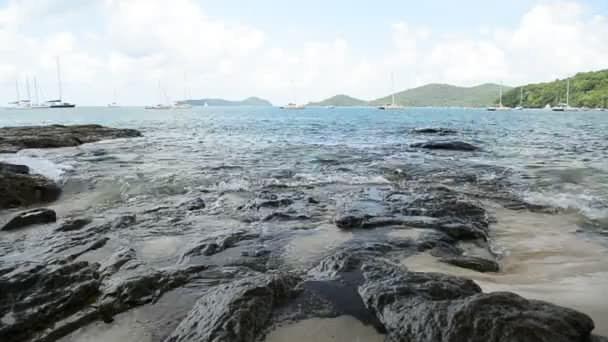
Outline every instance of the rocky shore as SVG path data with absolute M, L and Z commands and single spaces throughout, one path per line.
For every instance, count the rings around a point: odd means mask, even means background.
M 427 252 L 441 262 L 479 272 L 501 272 L 500 258 L 490 247 L 492 223 L 496 220 L 487 208 L 488 201 L 517 210 L 542 210 L 509 193 L 506 179 L 481 180 L 477 168 L 462 168 L 446 176 L 437 165 L 424 165 L 436 171 L 430 176 L 426 169 L 387 170 L 394 181 L 390 184 L 348 189 L 330 195 L 313 187 L 267 186 L 247 193 L 201 190 L 160 198 L 153 207 L 123 204 L 129 208 L 107 212 L 103 217 L 59 217 L 43 209 L 27 209 L 3 225 L 0 241 L 0 341 L 59 341 L 96 322 L 110 325 L 131 310 L 148 306 L 151 311 L 168 309 L 156 306 L 168 294 L 195 299 L 172 309 L 165 325 L 158 327 L 151 341 L 204 341 L 263 342 L 269 332 L 280 326 L 313 318 L 351 316 L 385 335 L 385 341 L 608 341 L 592 334 L 595 325 L 591 318 L 575 310 L 505 292 L 484 293 L 473 280 L 443 274 L 418 272 L 404 265 L 404 259 Z M 0 142 L 5 150 L 28 148 L 71 146 L 105 139 L 140 136 L 140 132 L 91 126 L 58 126 L 31 128 L 0 129 Z M 29 172 L 26 166 L 0 164 L 0 184 L 14 196 L 2 202 L 2 208 L 30 206 L 55 200 L 59 195 L 59 186 Z M 322 224 L 340 234 L 349 234 L 353 237 L 298 268 L 286 259 L 286 244 Z M 132 241 L 147 234 L 182 237 L 184 243 L 163 262 L 151 262 Z M 479 148 L 460 141 L 432 140 L 414 147 L 469 153 Z M 476 191 L 436 184 L 437 176 L 491 191 Z M 36 259 L 4 258 L 29 247 Z M 418 134 L 452 135 L 452 130 L 426 128 Z M 40 233 L 22 236 L 19 230 L 28 225 Z M 21 177 L 32 183 L 10 188 L 10 184 Z M 221 229 L 209 230 L 213 222 L 223 222 Z

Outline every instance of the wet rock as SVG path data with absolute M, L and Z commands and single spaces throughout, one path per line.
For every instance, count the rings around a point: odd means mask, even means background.
M 376 314 L 388 331 L 387 341 L 559 341 L 587 341 L 594 326 L 592 320 L 587 316 L 579 312 L 540 301 L 526 299 L 512 293 L 500 292 L 483 294 L 478 286 L 470 280 L 434 273 L 422 273 L 408 272 L 387 263 L 370 261 L 361 268 L 366 279 L 359 291 L 368 308 Z
M 460 141 L 427 141 L 429 142 L 417 143 L 412 144 L 409 146 L 415 148 L 432 149 L 436 149 L 458 151 L 476 151 L 480 148 L 469 143 L 464 142 Z
M 93 221 L 89 218 L 76 218 L 72 219 L 68 219 L 64 221 L 60 224 L 58 228 L 55 229 L 56 232 L 67 232 L 79 230 L 81 229 L 92 222 Z
M 494 261 L 472 256 L 459 255 L 461 256 L 455 256 L 445 257 L 438 260 L 441 262 L 451 264 L 460 267 L 474 270 L 480 272 L 499 272 L 499 265 Z
M 56 212 L 50 209 L 43 209 L 36 209 L 24 212 L 21 213 L 10 219 L 0 230 L 6 231 L 13 230 L 21 228 L 32 225 L 50 223 L 56 221 Z
M 258 233 L 242 230 L 237 230 L 229 232 L 220 232 L 206 236 L 200 240 L 193 243 L 186 247 L 186 251 L 182 255 L 182 261 L 186 260 L 187 258 L 200 255 L 209 256 L 219 253 L 227 249 L 235 246 L 238 242 L 242 241 L 251 240 L 260 237 Z
M 4 171 L 0 171 L 0 193 L 3 193 L 0 197 L 0 209 L 5 208 L 12 208 L 50 202 L 54 201 L 60 197 L 61 190 L 57 184 L 51 180 L 39 175 L 33 175 Z
M 261 274 L 220 286 L 208 292 L 199 299 L 194 308 L 166 340 L 166 342 L 202 341 L 215 342 L 244 342 L 255 341 L 263 332 L 269 323 L 273 310 L 278 306 L 294 296 L 297 292 L 297 284 L 301 281 L 297 277 L 286 274 Z
M 428 127 L 430 128 L 423 128 L 413 129 L 411 132 L 415 134 L 434 134 L 445 135 L 456 134 L 457 132 L 456 130 L 447 128 L 432 128 Z
M 185 202 L 183 205 L 186 210 L 191 211 L 199 210 L 203 209 L 207 206 L 206 205 L 205 201 L 201 198 L 195 198 L 195 199 Z
M 96 265 L 85 262 L 77 262 L 75 263 L 59 263 L 52 265 L 44 265 L 38 264 L 21 267 L 16 267 L 13 271 L 0 276 L 0 317 L 12 317 L 8 319 L 2 319 L 0 326 L 0 341 L 17 342 L 26 341 L 50 327 L 56 322 L 86 308 L 100 293 L 100 280 Z
M 77 146 L 86 143 L 96 142 L 102 140 L 122 138 L 137 137 L 142 136 L 139 131 L 131 129 L 119 129 L 106 127 L 99 125 L 92 124 L 88 125 L 79 125 L 67 126 L 61 125 L 39 126 L 7 127 L 0 128 L 0 150 L 5 150 L 16 151 L 29 148 L 51 148 Z
M 0 162 L 0 172 L 8 172 L 20 174 L 29 174 L 30 170 L 28 166 L 12 164 Z

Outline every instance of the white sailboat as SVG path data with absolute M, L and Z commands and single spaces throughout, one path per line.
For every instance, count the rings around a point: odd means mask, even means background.
M 164 97 L 163 95 L 163 91 L 161 86 L 161 82 L 159 80 L 158 85 L 159 99 L 159 103 L 155 105 L 147 106 L 146 105 L 145 109 L 150 110 L 167 110 L 172 108 L 172 106 L 167 104 L 166 105 L 166 94 Z M 165 100 L 165 101 L 163 101 L 163 96 Z
M 395 75 L 391 74 L 391 104 L 383 105 L 378 106 L 378 109 L 385 110 L 395 110 L 404 109 L 405 107 L 406 106 L 397 105 L 395 102 L 394 83 L 394 76 Z
M 297 92 L 293 81 L 291 82 L 294 95 L 294 102 L 291 102 L 286 105 L 281 106 L 280 109 L 295 109 L 297 110 L 306 108 L 306 106 L 302 104 L 297 104 Z
M 31 108 L 31 104 L 29 100 L 22 100 L 20 96 L 19 85 L 19 84 L 18 80 L 15 81 L 16 97 L 16 101 L 8 103 L 13 106 L 7 107 L 7 109 L 16 110 L 20 110 L 29 109 Z
M 517 110 L 522 110 L 524 109 L 523 104 L 523 87 L 521 87 L 520 90 L 520 102 L 518 106 L 513 109 Z
M 38 86 L 36 77 L 35 76 L 33 80 L 34 82 L 34 86 L 35 102 L 31 104 L 32 109 L 43 109 L 50 108 L 50 105 L 47 103 L 40 103 L 39 99 L 38 90 Z
M 106 106 L 109 107 L 120 107 L 120 106 L 117 102 L 117 95 L 116 88 L 114 88 L 113 91 L 113 102 L 112 102 Z
M 503 105 L 502 101 L 503 87 L 502 83 L 500 84 L 499 97 L 499 102 L 498 106 L 491 106 L 486 109 L 488 111 L 510 111 L 511 109 L 512 108 Z
M 62 95 L 61 71 L 59 57 L 57 57 L 57 70 L 58 84 L 59 98 L 56 100 L 51 100 L 46 102 L 48 103 L 50 108 L 73 108 L 77 105 L 66 102 L 63 102 Z
M 191 104 L 187 102 L 189 97 L 188 94 L 187 80 L 187 76 L 185 72 L 184 74 L 184 99 L 180 101 L 175 101 L 173 105 L 174 110 L 175 109 L 191 109 L 192 105 Z
M 576 107 L 571 107 L 569 104 L 570 81 L 568 78 L 567 82 L 567 86 L 566 103 L 558 103 L 558 105 L 557 106 L 552 108 L 553 111 L 561 112 L 572 111 L 578 111 L 581 109 Z

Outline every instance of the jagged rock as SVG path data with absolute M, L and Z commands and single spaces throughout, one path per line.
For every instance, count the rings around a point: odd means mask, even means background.
M 94 124 L 88 125 L 79 125 L 67 126 L 61 125 L 39 126 L 6 127 L 0 128 L 0 150 L 11 151 L 15 152 L 22 149 L 31 148 L 51 148 L 77 146 L 86 143 L 96 142 L 101 140 L 123 138 L 142 136 L 139 131 L 131 129 L 119 129 L 106 127 Z
M 85 262 L 77 262 L 75 263 L 60 263 L 52 265 L 44 265 L 38 264 L 16 267 L 11 271 L 0 276 L 0 317 L 12 317 L 8 320 L 3 320 L 0 324 L 0 340 L 7 342 L 17 342 L 26 341 L 35 335 L 50 327 L 56 322 L 86 308 L 100 293 L 100 280 L 96 265 Z
M 60 197 L 61 190 L 57 184 L 51 180 L 39 175 L 32 175 L 12 172 L 0 171 L 0 192 L 3 196 L 0 196 L 0 209 L 5 208 L 14 208 L 24 206 L 28 206 L 40 203 L 45 203 L 54 201 Z
M 28 166 L 24 165 L 11 164 L 2 162 L 0 162 L 0 172 L 10 172 L 20 174 L 29 174 L 30 170 Z
M 6 231 L 13 230 L 21 228 L 32 225 L 50 223 L 56 221 L 56 214 L 54 210 L 41 208 L 23 212 L 10 219 L 0 230 Z
M 69 219 L 62 222 L 59 227 L 55 229 L 55 231 L 60 232 L 67 232 L 79 230 L 81 229 L 92 222 L 93 221 L 89 218 L 77 218 L 73 219 Z
M 201 198 L 195 198 L 195 199 L 188 201 L 183 204 L 186 210 L 191 211 L 199 210 L 203 209 L 207 206 L 206 205 L 205 201 Z
M 499 272 L 499 265 L 494 261 L 472 256 L 467 256 L 461 255 L 459 256 L 455 256 L 445 257 L 438 260 L 441 262 L 451 264 L 459 267 L 471 269 L 480 272 Z
M 535 341 L 588 341 L 594 326 L 592 320 L 586 315 L 576 311 L 540 301 L 528 300 L 512 293 L 500 292 L 483 294 L 478 286 L 470 280 L 434 273 L 417 273 L 404 271 L 397 267 L 383 262 L 368 261 L 361 269 L 366 280 L 359 290 L 368 308 L 374 312 L 387 329 L 387 341 L 510 341 L 530 342 Z
M 417 143 L 412 144 L 409 146 L 415 148 L 432 149 L 436 149 L 458 151 L 476 151 L 480 149 L 478 147 L 468 143 L 460 141 L 427 141 L 429 142 Z
M 434 134 L 445 135 L 456 134 L 457 132 L 456 130 L 447 128 L 417 128 L 419 129 L 414 129 L 410 132 L 417 134 Z
M 261 274 L 220 286 L 208 292 L 200 298 L 191 312 L 165 341 L 166 342 L 204 341 L 213 342 L 247 342 L 254 341 L 264 330 L 268 324 L 274 308 L 285 302 L 295 294 L 297 285 L 300 279 L 294 276 L 286 274 Z
M 259 234 L 243 230 L 236 230 L 234 231 L 217 233 L 206 236 L 200 240 L 193 243 L 186 247 L 186 251 L 182 255 L 182 261 L 190 257 L 200 255 L 210 256 L 221 252 L 236 245 L 239 241 L 251 240 L 259 237 Z

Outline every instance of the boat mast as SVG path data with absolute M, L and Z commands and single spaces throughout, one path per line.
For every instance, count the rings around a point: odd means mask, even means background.
M 57 68 L 58 85 L 59 95 L 59 102 L 62 103 L 63 103 L 62 98 L 62 93 L 61 74 L 59 57 L 56 58 Z
M 395 106 L 395 102 L 394 85 L 394 73 L 391 73 L 391 90 L 392 106 Z
M 567 83 L 567 91 L 566 106 L 569 107 L 569 97 L 570 85 L 570 81 L 568 78 Z
M 15 83 L 16 88 L 17 102 L 18 104 L 20 101 L 20 96 L 19 89 L 18 80 L 16 80 Z
M 520 107 L 523 107 L 523 87 L 521 87 L 520 90 Z
M 499 107 L 503 107 L 502 100 L 502 96 L 503 88 L 502 81 L 500 85 L 499 96 Z
M 35 99 L 35 104 L 38 105 L 39 103 L 38 91 L 37 84 L 37 80 L 35 76 L 33 80 L 34 82 Z
M 29 82 L 29 78 L 26 78 L 26 86 L 27 92 L 28 98 L 27 96 L 27 101 L 31 103 L 31 96 Z

